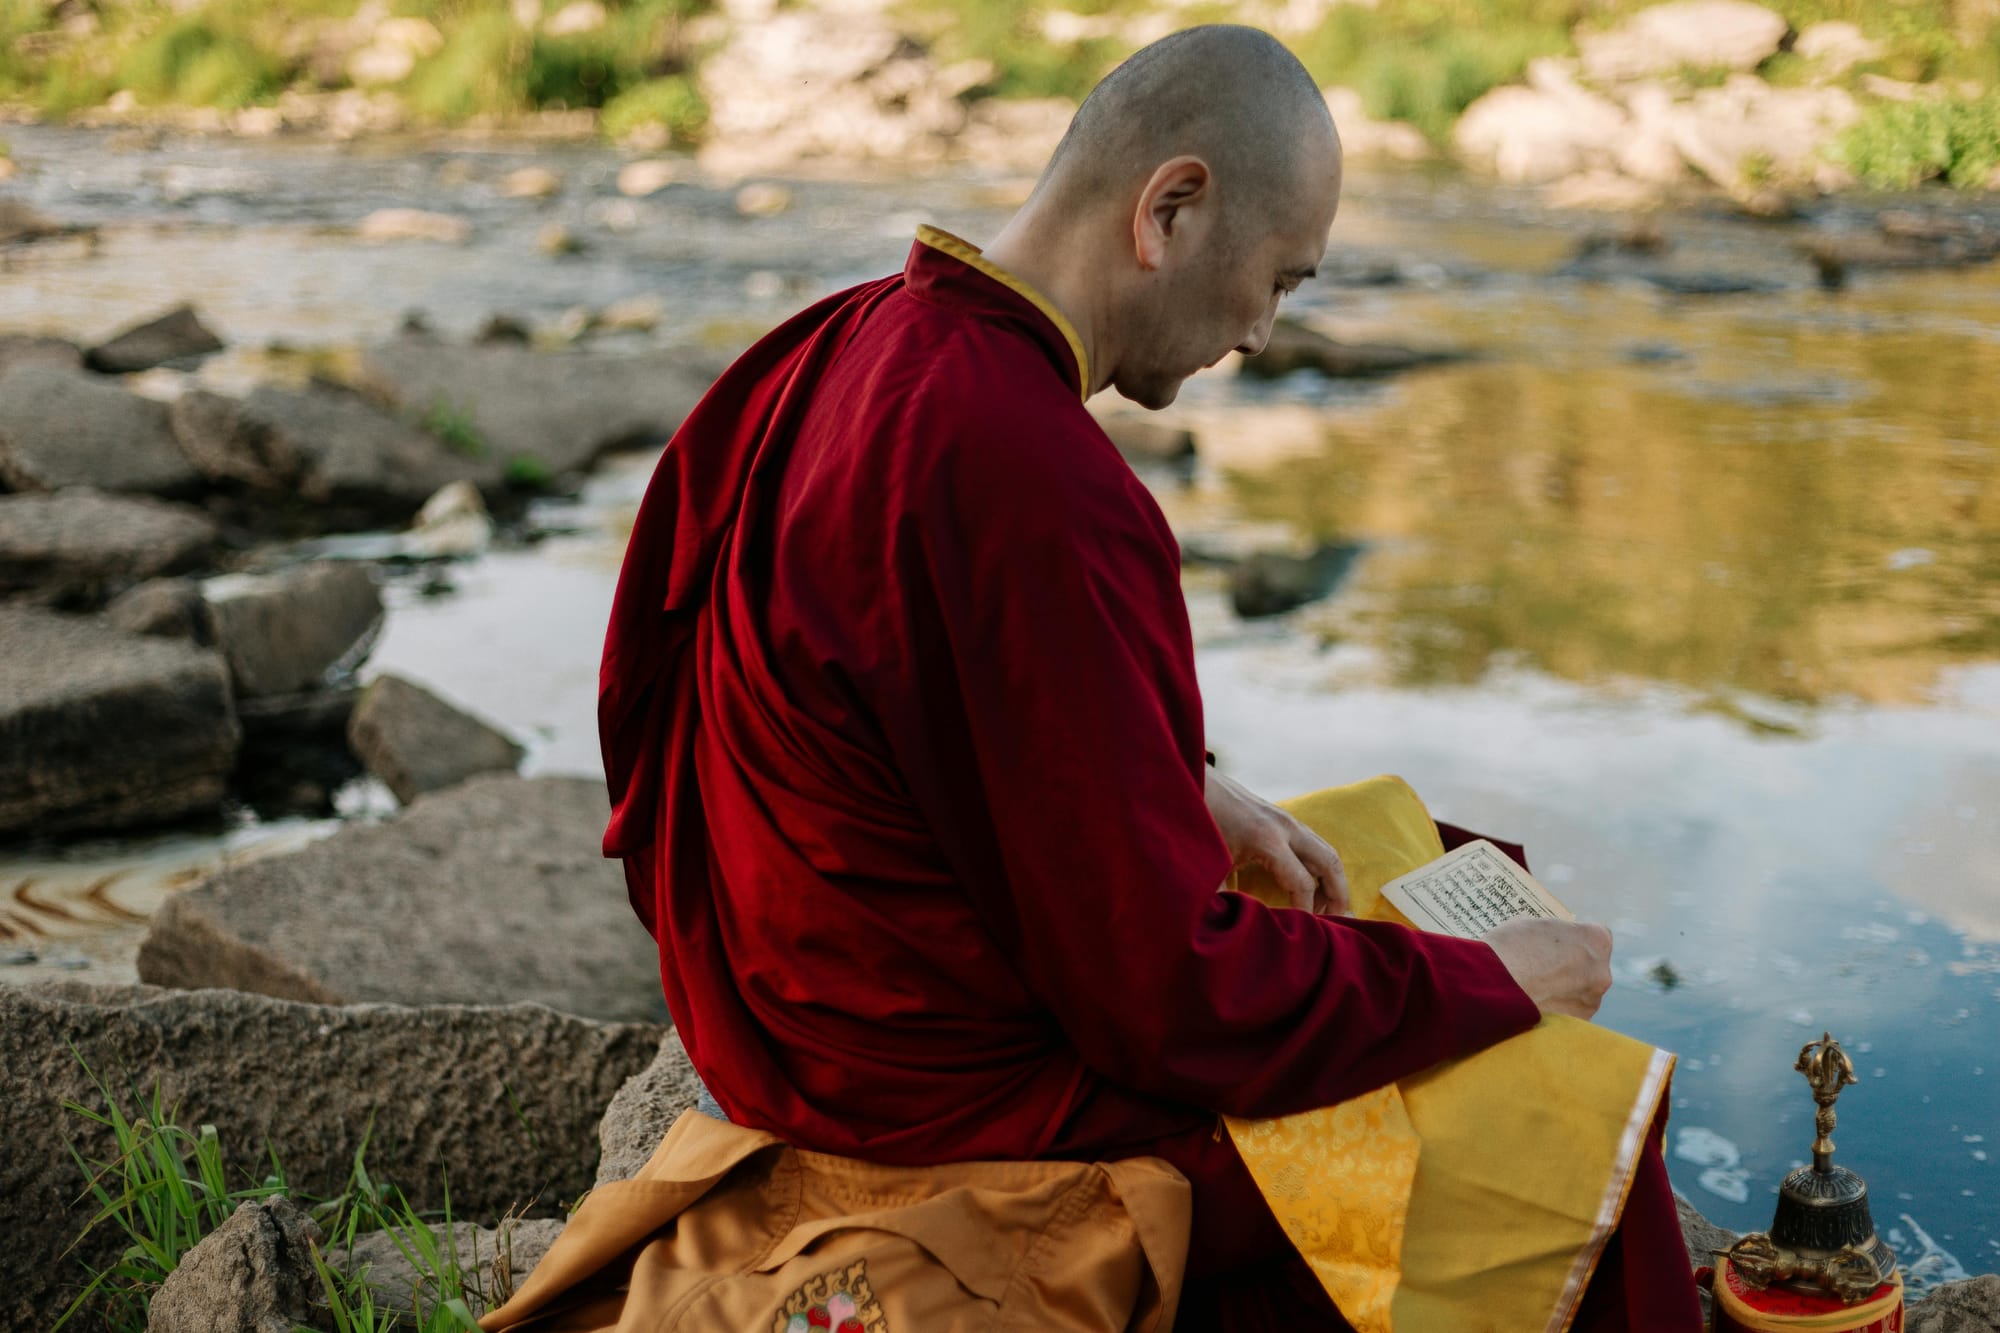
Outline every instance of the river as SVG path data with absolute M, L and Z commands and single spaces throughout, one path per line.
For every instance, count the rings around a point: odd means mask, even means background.
M 1602 1021 L 1678 1052 L 1669 1161 L 1679 1188 L 1726 1226 L 1767 1226 L 1777 1181 L 1810 1152 L 1812 1103 L 1792 1063 L 1800 1045 L 1829 1028 L 1849 1045 L 1862 1080 L 1840 1101 L 1840 1159 L 1871 1180 L 1877 1224 L 1924 1278 L 2000 1269 L 2000 576 L 2000 268 L 1862 274 L 1827 292 L 1795 249 L 1803 237 L 1866 230 L 1863 204 L 1826 205 L 1801 224 L 1754 223 L 1696 203 L 1656 219 L 1672 249 L 1601 282 L 1557 274 L 1584 236 L 1619 222 L 1544 211 L 1531 195 L 1444 175 L 1409 173 L 1352 180 L 1327 269 L 1289 309 L 1337 335 L 1461 350 L 1466 360 L 1377 383 L 1197 379 L 1171 415 L 1197 432 L 1202 458 L 1192 477 L 1148 477 L 1189 545 L 1337 541 L 1360 550 L 1333 597 L 1279 619 L 1238 620 L 1220 573 L 1191 564 L 1186 582 L 1211 739 L 1232 770 L 1273 796 L 1398 771 L 1447 819 L 1524 842 L 1541 877 L 1579 913 L 1615 927 L 1618 979 Z M 26 127 L 8 133 L 27 171 L 6 188 L 48 214 L 100 227 L 96 242 L 53 241 L 0 256 L 0 328 L 98 338 L 177 299 L 193 299 L 233 346 L 201 378 L 234 389 L 298 362 L 265 346 L 330 350 L 386 336 L 408 310 L 459 337 L 499 310 L 547 328 L 568 308 L 652 294 L 667 313 L 656 333 L 620 336 L 713 358 L 823 292 L 897 267 L 919 220 L 987 238 L 1023 183 L 969 172 L 790 182 L 791 207 L 773 217 L 739 216 L 731 188 L 695 175 L 643 200 L 617 194 L 618 155 L 599 148 L 420 142 L 350 146 L 178 139 Z M 388 625 L 368 669 L 409 675 L 504 724 L 530 746 L 529 772 L 596 772 L 595 662 L 619 552 L 651 458 L 613 457 L 577 497 L 536 507 L 541 541 L 506 543 L 443 574 L 393 573 Z M 0 854 L 0 974 L 127 978 L 146 913 L 219 859 L 316 836 L 325 826 L 239 818 L 224 830 Z M 360 216 L 389 205 L 444 209 L 472 221 L 467 245 L 362 244 L 351 233 Z M 497 180 L 524 164 L 557 169 L 565 192 L 547 202 L 502 199 Z M 545 255 L 536 238 L 553 221 L 585 242 L 580 255 Z M 384 808 L 365 783 L 346 797 L 356 818 Z M 1750 290 L 1683 296 L 1689 280 Z

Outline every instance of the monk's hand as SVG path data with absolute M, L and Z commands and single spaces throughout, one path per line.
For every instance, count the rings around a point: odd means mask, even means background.
M 1226 843 L 1234 868 L 1254 865 L 1266 871 L 1285 893 L 1292 907 L 1334 916 L 1349 912 L 1348 884 L 1341 860 L 1335 849 L 1297 819 L 1210 766 L 1206 770 L 1205 801 Z
M 1563 1014 L 1588 1020 L 1595 1014 L 1612 983 L 1610 964 L 1613 946 L 1612 934 L 1605 926 L 1548 919 L 1513 918 L 1483 936 L 1507 968 L 1514 979 L 1545 1014 Z

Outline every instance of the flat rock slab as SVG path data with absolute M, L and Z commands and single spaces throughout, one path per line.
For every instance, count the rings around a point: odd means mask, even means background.
M 269 574 L 233 576 L 211 581 L 203 587 L 216 640 L 225 655 L 237 693 L 244 698 L 295 693 L 320 686 L 337 667 L 350 670 L 363 661 L 384 616 L 379 592 L 367 568 L 339 561 L 318 561 Z
M 203 480 L 176 444 L 165 405 L 130 393 L 116 383 L 42 360 L 17 365 L 0 379 L 0 480 L 15 491 L 54 490 L 75 486 L 169 496 L 194 494 L 201 489 Z
M 1452 351 L 1414 349 L 1388 344 L 1342 343 L 1303 325 L 1281 321 L 1274 325 L 1266 346 L 1256 355 L 1243 358 L 1240 364 L 1241 373 L 1252 378 L 1277 378 L 1301 369 L 1309 369 L 1332 378 L 1378 378 L 1426 366 L 1447 364 L 1465 359 L 1464 354 Z
M 598 1120 L 618 1087 L 653 1060 L 662 1032 L 654 1025 L 589 1022 L 528 1004 L 493 1008 L 320 1007 L 225 991 L 179 992 L 55 983 L 31 989 L 0 988 L 0 1190 L 0 1328 L 47 1330 L 83 1280 L 79 1260 L 104 1264 L 122 1248 L 108 1233 L 78 1255 L 62 1256 L 91 1215 L 81 1173 L 62 1144 L 69 1136 L 87 1160 L 105 1160 L 114 1152 L 108 1133 L 62 1107 L 65 1101 L 103 1108 L 86 1067 L 114 1091 L 157 1089 L 185 1126 L 215 1125 L 229 1168 L 255 1180 L 268 1171 L 267 1140 L 296 1192 L 328 1198 L 342 1189 L 365 1133 L 370 1174 L 398 1185 L 421 1211 L 442 1209 L 447 1177 L 454 1216 L 496 1219 L 517 1208 L 556 1215 L 592 1184 Z
M 171 362 L 198 358 L 223 349 L 224 344 L 201 320 L 191 305 L 180 305 L 159 316 L 128 328 L 105 343 L 90 350 L 85 361 L 91 369 L 105 373 L 120 374 L 140 371 Z
M 77 608 L 95 607 L 125 588 L 153 577 L 195 569 L 212 558 L 219 539 L 217 525 L 198 509 L 142 497 L 116 496 L 84 488 L 56 492 L 0 495 L 0 598 L 24 594 L 46 604 Z
M 602 781 L 570 778 L 526 778 L 486 776 L 423 798 L 382 824 L 351 826 L 301 851 L 224 869 L 209 881 L 172 899 L 155 917 L 138 958 L 139 975 L 148 982 L 185 987 L 221 986 L 317 1002 L 490 1003 L 533 1001 L 569 1013 L 616 1020 L 665 1020 L 656 948 L 630 908 L 621 869 L 599 853 L 607 809 Z
M 576 351 L 550 353 L 501 343 L 459 347 L 422 336 L 404 336 L 367 352 L 362 370 L 371 388 L 421 420 L 437 413 L 460 418 L 470 424 L 486 457 L 504 470 L 529 461 L 551 475 L 581 470 L 610 449 L 665 441 L 699 400 L 709 380 L 662 355 L 623 357 Z
M 522 748 L 498 729 L 400 677 L 384 675 L 369 684 L 347 723 L 348 745 L 370 773 L 387 785 L 400 803 L 408 804 L 423 794 L 451 787 L 479 773 L 515 771 L 524 755 Z
M 137 826 L 208 811 L 219 805 L 240 739 L 224 663 L 216 653 L 185 642 L 122 632 L 92 619 L 12 606 L 0 609 L 0 838 Z
M 75 370 L 83 367 L 83 351 L 64 339 L 36 335 L 0 334 L 0 377 L 4 377 L 15 366 L 34 362 L 54 365 L 59 368 Z

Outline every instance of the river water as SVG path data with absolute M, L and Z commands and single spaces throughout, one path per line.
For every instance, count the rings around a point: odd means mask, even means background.
M 1352 181 L 1323 281 L 1292 308 L 1331 333 L 1470 352 L 1468 360 L 1375 384 L 1201 378 L 1172 412 L 1201 442 L 1195 476 L 1148 478 L 1189 546 L 1342 541 L 1362 550 L 1334 597 L 1274 621 L 1236 619 L 1220 574 L 1191 565 L 1186 583 L 1212 742 L 1233 771 L 1274 796 L 1394 770 L 1412 781 L 1441 817 L 1526 843 L 1539 875 L 1578 912 L 1617 930 L 1617 982 L 1602 1020 L 1680 1053 L 1669 1139 L 1674 1179 L 1712 1218 L 1739 1229 L 1767 1225 L 1777 1180 L 1810 1152 L 1812 1103 L 1791 1064 L 1801 1044 L 1829 1029 L 1849 1045 L 1862 1081 L 1840 1101 L 1840 1159 L 1870 1178 L 1878 1224 L 1925 1279 L 2000 1268 L 2000 267 L 1859 275 L 1844 292 L 1821 291 L 1795 247 L 1804 236 L 1866 229 L 1866 209 L 1844 204 L 1783 227 L 1691 208 L 1657 220 L 1673 248 L 1639 267 L 1750 280 L 1738 294 L 1683 296 L 1640 274 L 1594 283 L 1555 273 L 1601 219 L 1547 214 L 1528 196 L 1447 176 L 1397 175 Z M 0 257 L 0 327 L 99 337 L 176 299 L 193 299 L 233 346 L 201 375 L 232 388 L 285 367 L 263 345 L 334 349 L 386 335 L 409 309 L 457 335 L 499 310 L 547 327 L 567 308 L 653 294 L 668 312 L 658 332 L 623 337 L 715 357 L 819 294 L 896 267 L 919 220 L 989 237 L 1023 183 L 960 171 L 920 179 L 796 180 L 784 214 L 739 217 L 730 187 L 695 176 L 641 201 L 617 195 L 618 156 L 595 148 L 413 143 L 354 147 L 163 140 L 30 128 L 9 133 L 26 172 L 7 188 L 47 213 L 101 227 L 97 242 L 56 241 Z M 592 713 L 597 651 L 624 535 L 653 460 L 612 458 L 577 498 L 537 507 L 548 536 L 450 567 L 442 597 L 423 575 L 391 578 L 389 623 L 368 670 L 404 673 L 501 722 L 530 745 L 529 772 L 598 772 Z M 218 860 L 317 836 L 326 826 L 239 818 L 224 830 L 0 855 L 0 974 L 127 977 L 146 913 Z M 441 208 L 473 222 L 466 246 L 358 243 L 352 223 L 387 205 Z M 529 163 L 559 170 L 565 193 L 548 203 L 500 198 L 500 175 Z M 550 220 L 570 226 L 585 252 L 553 258 L 535 240 Z M 348 794 L 357 818 L 383 808 L 365 785 Z

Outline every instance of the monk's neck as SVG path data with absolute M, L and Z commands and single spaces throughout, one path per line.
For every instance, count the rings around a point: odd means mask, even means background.
M 1083 346 L 1091 382 L 1083 387 L 1086 398 L 1108 384 L 1114 368 L 1115 351 L 1102 334 L 1107 324 L 1098 294 L 1100 285 L 1092 278 L 1093 264 L 1069 238 L 1058 239 L 1019 214 L 982 252 L 986 259 L 1032 288 L 1062 313 Z

